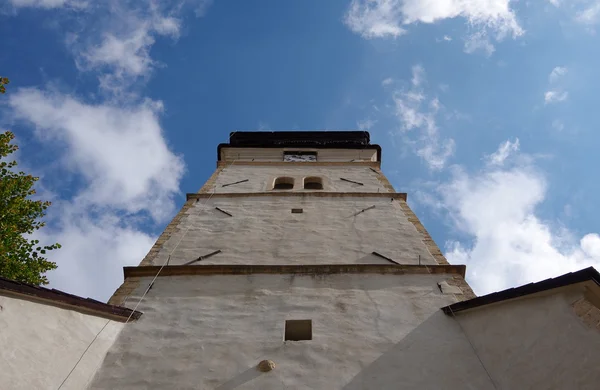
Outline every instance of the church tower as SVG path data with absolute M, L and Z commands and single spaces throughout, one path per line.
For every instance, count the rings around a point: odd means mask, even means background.
M 381 147 L 371 144 L 368 132 L 236 132 L 217 148 L 217 169 L 198 192 L 188 194 L 186 202 L 138 267 L 124 267 L 124 282 L 107 304 L 51 289 L 0 278 L 0 387 L 9 389 L 96 390 L 198 389 L 202 390 L 289 389 L 397 390 L 597 389 L 600 382 L 600 274 L 593 267 L 477 297 L 464 280 L 465 265 L 450 265 L 407 204 L 405 193 L 397 193 L 380 170 Z
M 198 192 L 188 194 L 185 204 L 138 267 L 125 267 L 125 280 L 109 303 L 134 308 L 143 313 L 139 320 L 127 324 L 110 350 L 90 387 L 94 389 L 321 389 L 448 388 L 440 371 L 454 370 L 455 388 L 489 388 L 483 371 L 462 381 L 461 376 L 478 363 L 464 342 L 455 340 L 456 325 L 439 308 L 474 297 L 464 278 L 465 266 L 450 265 L 406 202 L 406 193 L 397 193 L 381 171 L 382 147 L 371 143 L 368 131 L 316 131 L 312 132 L 233 132 L 228 143 L 217 145 L 217 169 Z M 436 362 L 453 355 L 470 363 L 462 367 L 438 367 Z

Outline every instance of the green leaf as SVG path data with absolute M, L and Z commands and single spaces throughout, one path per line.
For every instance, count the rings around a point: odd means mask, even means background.
M 45 210 L 51 203 L 31 199 L 30 196 L 35 193 L 33 185 L 39 179 L 23 172 L 16 173 L 14 169 L 6 169 L 16 167 L 17 162 L 12 160 L 7 161 L 10 154 L 18 149 L 17 145 L 11 144 L 15 134 L 7 131 L 0 134 L 0 188 L 0 276 L 36 285 L 49 283 L 44 272 L 57 268 L 56 264 L 45 257 L 48 251 L 60 248 L 59 243 L 43 246 L 38 245 L 40 240 L 29 239 L 28 235 L 44 226 L 42 219 L 45 215 Z M 3 83 L 5 78 L 0 78 Z

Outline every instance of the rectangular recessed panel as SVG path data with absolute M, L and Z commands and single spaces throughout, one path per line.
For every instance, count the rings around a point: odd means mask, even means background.
M 303 213 L 303 209 L 301 208 L 292 208 L 291 211 L 291 213 Z
M 312 320 L 286 320 L 285 325 L 285 341 L 291 341 L 312 340 Z

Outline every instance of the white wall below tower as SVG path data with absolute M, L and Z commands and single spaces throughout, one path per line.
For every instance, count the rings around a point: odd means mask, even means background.
M 376 274 L 264 275 L 249 275 L 179 276 L 158 278 L 140 306 L 144 314 L 139 321 L 126 328 L 109 353 L 91 388 L 96 389 L 294 389 L 454 389 L 493 390 L 488 379 L 455 321 L 443 314 L 439 308 L 456 300 L 453 295 L 442 294 L 436 284 L 450 275 L 386 275 Z M 311 319 L 313 326 L 313 340 L 284 342 L 285 319 Z M 378 379 L 385 373 L 363 376 L 363 372 L 393 351 L 395 357 L 387 361 L 386 383 Z M 264 374 L 255 369 L 262 359 L 274 360 L 276 369 Z M 138 296 L 145 290 L 151 278 L 142 278 L 133 296 Z
M 581 287 L 558 289 L 460 312 L 455 317 L 444 314 L 439 308 L 457 300 L 454 295 L 441 293 L 436 283 L 452 276 L 443 274 L 392 275 L 388 274 L 250 274 L 246 275 L 179 276 L 159 277 L 140 306 L 144 314 L 138 322 L 128 325 L 107 355 L 90 388 L 95 390 L 122 389 L 313 389 L 374 390 L 391 389 L 507 390 L 520 389 L 595 390 L 600 380 L 600 331 L 586 326 L 570 305 L 584 295 Z M 312 341 L 284 341 L 285 319 L 311 319 L 313 328 Z M 275 361 L 275 370 L 265 373 L 258 371 L 255 366 L 264 359 Z M 137 299 L 146 289 L 152 278 L 140 278 L 133 299 Z

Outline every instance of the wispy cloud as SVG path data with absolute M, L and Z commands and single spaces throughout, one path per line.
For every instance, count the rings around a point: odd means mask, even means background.
M 406 33 L 406 26 L 416 23 L 433 23 L 441 20 L 461 17 L 484 34 L 493 34 L 497 40 L 501 40 L 508 36 L 516 37 L 521 35 L 525 32 L 520 26 L 512 9 L 509 0 L 473 0 L 469 1 L 453 0 L 433 0 L 425 3 L 418 0 L 352 0 L 346 12 L 344 21 L 351 30 L 367 39 L 391 37 L 395 38 Z M 471 43 L 469 47 L 473 48 L 478 45 Z M 489 52 L 490 42 L 486 48 Z M 480 36 L 477 42 L 482 41 Z
M 544 95 L 544 102 L 547 104 L 565 101 L 568 97 L 568 92 L 551 90 L 552 91 L 546 91 Z
M 8 3 L 17 8 L 38 8 L 49 9 L 65 7 L 80 8 L 78 9 L 84 8 L 88 6 L 88 2 L 84 0 L 8 0 Z
M 567 74 L 568 70 L 566 67 L 556 66 L 551 72 L 549 76 L 549 80 L 551 84 L 552 83 L 556 82 L 561 78 Z
M 488 164 L 479 172 L 468 172 L 464 167 L 453 167 L 451 178 L 438 186 L 435 205 L 445 210 L 456 231 L 467 236 L 467 240 L 447 242 L 446 255 L 452 264 L 467 264 L 467 279 L 479 295 L 555 276 L 590 266 L 600 267 L 600 236 L 596 233 L 585 234 L 579 239 L 574 238 L 574 234 L 566 229 L 554 228 L 556 224 L 540 219 L 535 210 L 545 199 L 547 188 L 545 177 L 533 165 L 534 159 L 519 153 L 516 142 L 508 140 L 500 145 L 497 151 L 489 155 L 497 157 L 504 164 Z
M 600 20 L 600 1 L 596 0 L 587 3 L 586 8 L 576 13 L 575 20 L 580 23 L 586 25 L 592 25 L 597 24 Z
M 351 30 L 367 39 L 374 38 L 391 37 L 395 38 L 407 32 L 401 26 L 402 12 L 400 0 L 369 0 L 365 1 L 359 0 L 352 0 L 352 1 L 346 13 L 344 21 Z
M 422 65 L 414 65 L 412 68 L 412 77 L 411 81 L 414 87 L 418 87 L 424 82 L 425 76 L 425 71 Z
M 513 143 L 509 140 L 506 141 L 499 146 L 498 150 L 488 156 L 486 156 L 486 160 L 489 164 L 498 166 L 503 165 L 505 161 L 511 154 L 519 151 L 520 144 L 517 137 Z
M 158 36 L 169 37 L 175 40 L 179 37 L 182 22 L 180 18 L 181 6 L 172 6 L 166 2 L 147 0 L 136 3 L 126 2 L 110 2 L 97 21 L 90 27 L 84 26 L 82 33 L 72 34 L 69 43 L 75 57 L 79 71 L 93 72 L 97 74 L 102 90 L 117 95 L 129 90 L 133 84 L 148 79 L 158 64 L 150 55 L 150 51 Z
M 495 51 L 495 47 L 490 41 L 487 33 L 483 31 L 479 31 L 470 35 L 465 39 L 464 48 L 464 52 L 469 54 L 473 53 L 477 51 L 482 51 L 489 58 Z
M 436 121 L 437 114 L 443 106 L 437 98 L 429 99 L 420 87 L 426 81 L 424 68 L 418 64 L 412 68 L 411 88 L 407 90 L 399 90 L 394 93 L 393 98 L 395 104 L 394 113 L 400 122 L 401 128 L 400 135 L 407 136 L 414 130 L 418 130 L 418 137 L 406 137 L 405 141 L 412 145 L 416 154 L 422 158 L 432 170 L 438 170 L 444 167 L 448 158 L 454 154 L 454 142 L 452 138 L 441 139 Z
M 550 86 L 548 90 L 544 93 L 544 100 L 545 104 L 548 104 L 560 102 L 567 100 L 568 96 L 569 96 L 568 92 L 564 90 L 564 84 L 563 80 L 568 71 L 567 67 L 556 66 L 550 73 L 548 77 Z

